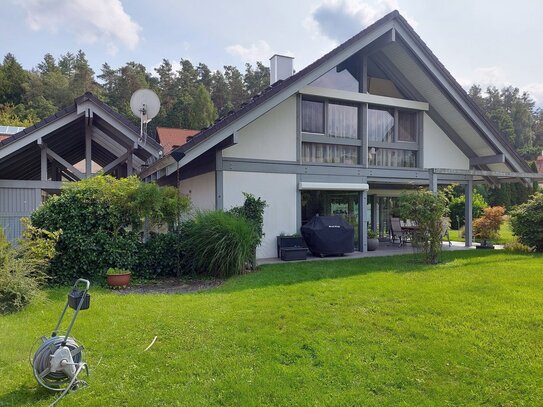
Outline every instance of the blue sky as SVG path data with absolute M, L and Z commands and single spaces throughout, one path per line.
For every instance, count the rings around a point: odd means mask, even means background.
M 541 39 L 543 35 L 543 2 L 531 0 L 504 1 L 500 0 L 315 0 L 277 0 L 270 2 L 255 0 L 218 1 L 208 0 L 189 1 L 179 0 L 2 0 L 2 37 L 0 41 L 0 55 L 13 52 L 26 69 L 35 67 L 47 51 L 55 56 L 83 49 L 97 74 L 105 60 L 113 67 L 119 67 L 130 61 L 142 62 L 150 71 L 166 58 L 173 62 L 185 57 L 195 63 L 204 62 L 213 69 L 220 69 L 224 65 L 236 65 L 243 69 L 244 62 L 266 61 L 274 52 L 295 56 L 295 69 L 299 70 L 391 10 L 398 9 L 458 81 L 466 87 L 473 83 L 501 86 L 511 84 L 529 92 L 543 107 L 543 56 Z

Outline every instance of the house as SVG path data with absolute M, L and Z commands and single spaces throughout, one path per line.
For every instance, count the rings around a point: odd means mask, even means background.
M 179 147 L 183 145 L 195 135 L 199 132 L 198 130 L 182 129 L 177 128 L 157 127 L 156 130 L 156 141 L 162 146 L 164 150 L 164 154 L 170 154 L 172 150 Z
M 5 230 L 7 238 L 12 241 L 17 239 L 22 232 L 20 218 L 31 214 L 48 195 L 58 193 L 63 182 L 74 181 L 93 176 L 98 169 L 107 174 L 122 177 L 140 172 L 144 166 L 162 156 L 162 147 L 150 137 L 141 138 L 139 127 L 91 94 L 87 93 L 75 99 L 73 104 L 32 126 L 12 133 L 0 140 L 0 226 Z
M 259 95 L 202 131 L 185 144 L 144 170 L 140 177 L 164 184 L 174 184 L 179 178 L 181 190 L 191 196 L 194 205 L 199 208 L 227 209 L 243 202 L 243 192 L 250 192 L 268 202 L 264 217 L 265 239 L 257 251 L 258 258 L 276 257 L 275 237 L 282 233 L 294 233 L 315 214 L 340 214 L 355 226 L 359 251 L 367 250 L 367 228 L 371 227 L 382 235 L 387 234 L 389 220 L 401 192 L 419 186 L 425 186 L 436 192 L 439 185 L 457 183 L 464 185 L 467 200 L 466 245 L 471 245 L 471 198 L 474 183 L 529 182 L 537 177 L 509 143 L 492 124 L 401 15 L 395 10 L 294 75 L 293 58 L 275 54 L 271 59 L 271 85 Z

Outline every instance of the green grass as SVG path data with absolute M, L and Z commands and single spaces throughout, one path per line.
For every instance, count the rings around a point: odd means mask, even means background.
M 500 237 L 492 241 L 492 243 L 502 245 L 515 242 L 518 239 L 513 234 L 509 221 L 505 221 L 500 228 Z M 459 237 L 459 230 L 449 230 L 449 234 L 451 241 L 464 241 L 464 237 Z M 479 242 L 479 239 L 475 239 L 476 242 Z
M 92 289 L 91 309 L 81 313 L 73 334 L 86 346 L 90 368 L 89 387 L 68 396 L 60 405 L 104 406 L 113 405 L 141 406 L 276 405 L 390 405 L 428 406 L 465 405 L 540 405 L 543 383 L 543 258 L 539 255 L 514 255 L 501 252 L 445 252 L 442 265 L 424 266 L 416 263 L 412 255 L 392 257 L 270 265 L 256 273 L 232 278 L 220 289 L 188 295 L 121 295 L 102 289 Z M 18 314 L 0 317 L 0 405 L 46 406 L 56 397 L 37 387 L 26 357 L 33 341 L 41 335 L 49 335 L 63 306 L 66 290 L 49 290 L 47 302 L 37 302 Z M 143 352 L 156 334 L 159 339 L 149 351 Z

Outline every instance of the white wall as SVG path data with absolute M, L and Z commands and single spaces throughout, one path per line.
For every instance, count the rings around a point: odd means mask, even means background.
M 423 132 L 423 168 L 439 168 L 462 169 L 469 169 L 469 160 L 434 121 L 424 112 Z
M 296 232 L 296 196 L 297 192 L 296 175 L 292 174 L 279 174 L 259 173 L 224 171 L 224 196 L 223 201 L 225 211 L 244 202 L 243 192 L 248 192 L 266 201 L 268 205 L 265 209 L 263 230 L 265 234 L 262 244 L 257 250 L 257 258 L 266 258 L 277 257 L 276 244 L 276 237 L 282 233 L 290 234 Z
M 215 172 L 210 172 L 180 181 L 180 192 L 190 197 L 194 208 L 200 209 L 211 210 L 215 209 Z
M 223 150 L 223 157 L 293 161 L 296 161 L 296 97 L 292 96 L 281 103 L 257 119 L 240 130 L 238 144 Z

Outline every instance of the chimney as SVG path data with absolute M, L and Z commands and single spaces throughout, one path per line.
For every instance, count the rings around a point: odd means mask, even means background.
M 292 57 L 275 54 L 270 59 L 270 85 L 274 84 L 275 82 L 289 78 L 293 73 L 293 62 L 294 58 Z

